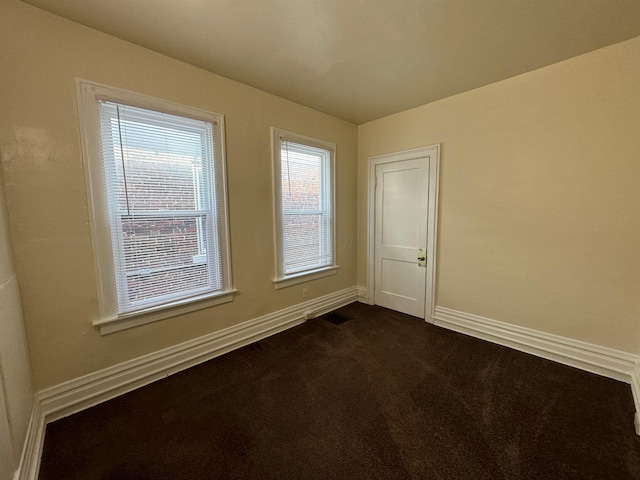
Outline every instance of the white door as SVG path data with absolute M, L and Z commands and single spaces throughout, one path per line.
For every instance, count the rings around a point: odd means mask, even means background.
M 374 300 L 375 304 L 421 318 L 425 319 L 425 298 L 427 282 L 427 263 L 431 260 L 426 258 L 429 203 L 430 165 L 429 156 L 414 158 L 375 165 L 375 187 Z

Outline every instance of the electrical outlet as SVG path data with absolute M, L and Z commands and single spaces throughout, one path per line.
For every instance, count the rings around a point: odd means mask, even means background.
M 308 292 L 307 288 L 303 288 L 302 291 L 302 297 L 305 298 L 307 297 L 308 293 Z

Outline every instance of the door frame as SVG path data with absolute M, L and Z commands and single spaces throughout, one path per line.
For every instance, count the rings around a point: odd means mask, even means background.
M 427 228 L 427 253 L 425 307 L 425 321 L 432 323 L 435 305 L 436 269 L 436 257 L 438 201 L 440 150 L 440 144 L 368 157 L 368 179 L 367 186 L 368 190 L 367 211 L 367 283 L 366 292 L 368 303 L 375 304 L 374 280 L 375 250 L 375 195 L 376 169 L 378 165 L 414 159 L 424 157 L 429 157 L 429 198 Z

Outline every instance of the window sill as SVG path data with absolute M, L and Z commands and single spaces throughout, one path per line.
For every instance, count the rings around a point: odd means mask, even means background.
M 206 308 L 217 305 L 233 301 L 234 294 L 238 292 L 235 288 L 221 293 L 209 294 L 193 298 L 186 299 L 150 308 L 113 318 L 94 321 L 93 325 L 100 328 L 101 335 L 105 335 L 127 329 Z
M 277 278 L 272 280 L 275 285 L 275 289 L 279 289 L 321 278 L 336 274 L 336 270 L 340 267 L 336 265 L 307 272 L 303 272 L 291 275 L 281 278 Z

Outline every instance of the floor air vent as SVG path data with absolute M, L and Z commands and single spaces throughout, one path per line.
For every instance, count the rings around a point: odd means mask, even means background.
M 322 318 L 336 325 L 338 325 L 350 320 L 350 318 L 342 314 L 333 312 L 323 315 Z

